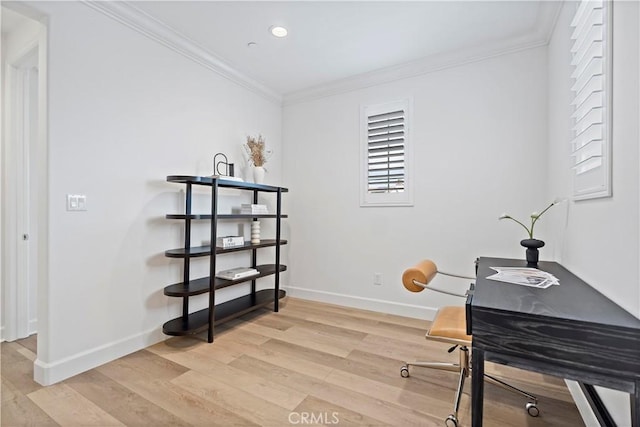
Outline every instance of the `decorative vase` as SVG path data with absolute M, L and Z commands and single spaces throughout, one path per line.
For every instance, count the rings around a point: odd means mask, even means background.
M 520 243 L 523 247 L 527 248 L 526 251 L 526 255 L 527 265 L 531 267 L 537 267 L 539 257 L 539 253 L 538 249 L 544 246 L 546 242 L 536 239 L 523 239 Z
M 254 183 L 259 184 L 263 184 L 264 182 L 265 171 L 264 167 L 260 166 L 255 166 L 253 169 L 253 175 Z
M 251 243 L 254 244 L 259 244 L 260 242 L 260 221 L 252 221 L 251 224 Z

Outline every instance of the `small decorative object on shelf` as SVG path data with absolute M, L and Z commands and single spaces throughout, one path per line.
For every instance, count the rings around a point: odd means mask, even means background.
M 260 221 L 254 221 L 252 222 L 251 223 L 251 243 L 254 244 L 259 244 L 260 242 Z
M 257 275 L 260 272 L 256 269 L 252 268 L 241 267 L 221 271 L 216 274 L 216 277 L 221 278 L 227 280 L 236 280 Z
M 241 207 L 241 214 L 269 214 L 268 209 L 266 205 L 260 204 L 242 204 Z
M 529 238 L 521 241 L 521 245 L 526 248 L 526 255 L 527 265 L 531 267 L 536 267 L 539 259 L 539 253 L 538 249 L 544 246 L 545 242 L 541 240 L 534 239 L 533 234 L 535 224 L 542 215 L 553 206 L 563 200 L 556 199 L 551 203 L 540 213 L 534 212 L 530 215 L 531 221 L 530 228 L 518 220 L 505 213 L 501 214 L 498 220 L 506 219 L 510 219 L 522 226 L 527 232 Z
M 230 177 L 234 177 L 234 163 L 229 163 L 226 155 L 222 153 L 217 153 L 214 157 L 214 175 L 217 175 Z M 225 168 L 221 172 L 221 166 Z M 218 158 L 222 158 L 222 160 L 217 160 Z
M 235 169 L 233 163 L 229 163 L 226 155 L 222 153 L 217 153 L 214 157 L 213 165 L 214 173 L 210 176 L 213 178 L 223 178 L 227 180 L 237 181 L 242 182 L 243 180 L 242 178 L 234 176 Z M 218 160 L 220 158 L 223 160 Z
M 262 135 L 258 135 L 258 137 L 247 136 L 247 142 L 243 146 L 248 158 L 248 162 L 252 167 L 253 179 L 255 183 L 260 184 L 264 183 L 264 177 L 266 170 L 264 166 L 272 154 L 272 150 L 267 150 L 265 144 L 265 140 Z
M 245 242 L 243 236 L 226 236 L 217 238 L 217 242 L 216 246 L 225 249 L 227 248 L 243 246 Z

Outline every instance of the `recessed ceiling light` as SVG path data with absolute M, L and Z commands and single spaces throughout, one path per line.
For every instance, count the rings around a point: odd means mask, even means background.
M 280 26 L 271 26 L 269 30 L 273 36 L 280 38 L 286 37 L 289 31 L 285 28 Z

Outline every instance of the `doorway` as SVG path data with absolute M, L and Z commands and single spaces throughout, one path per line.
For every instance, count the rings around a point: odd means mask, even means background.
M 2 112 L 3 129 L 0 162 L 1 181 L 0 192 L 1 205 L 0 248 L 0 266 L 2 313 L 1 340 L 11 341 L 32 336 L 39 331 L 38 319 L 41 309 L 38 296 L 46 281 L 46 238 L 43 233 L 47 210 L 46 183 L 46 128 L 43 121 L 46 117 L 45 77 L 45 28 L 43 24 L 2 5 Z

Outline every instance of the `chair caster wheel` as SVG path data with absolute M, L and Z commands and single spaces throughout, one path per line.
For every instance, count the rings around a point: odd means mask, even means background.
M 458 420 L 456 416 L 452 414 L 450 414 L 445 420 L 445 425 L 448 427 L 457 427 L 458 425 Z
M 400 370 L 401 377 L 406 378 L 410 377 L 408 367 L 409 366 L 405 365 L 401 367 L 401 372 Z
M 532 402 L 528 402 L 525 406 L 526 409 L 530 417 L 538 417 L 540 413 L 536 403 Z

